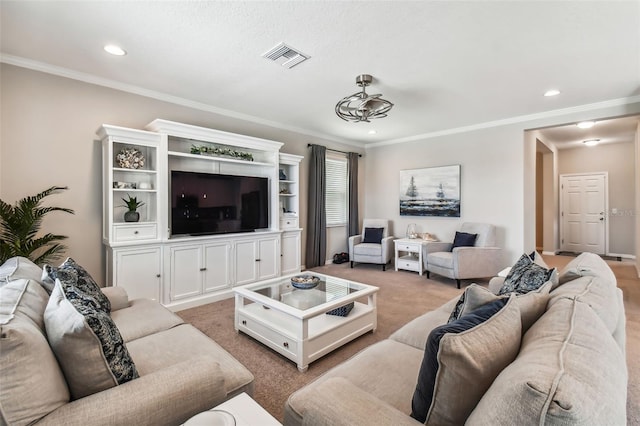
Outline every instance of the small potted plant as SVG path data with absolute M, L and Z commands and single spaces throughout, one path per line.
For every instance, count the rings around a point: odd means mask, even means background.
M 137 211 L 137 209 L 146 203 L 137 200 L 137 197 L 132 197 L 128 194 L 128 199 L 122 198 L 125 203 L 125 207 L 129 210 L 125 212 L 124 217 L 125 222 L 135 222 L 139 221 L 140 214 Z

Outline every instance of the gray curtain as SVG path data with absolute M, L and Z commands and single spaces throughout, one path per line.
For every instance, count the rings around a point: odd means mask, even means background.
M 358 199 L 358 162 L 359 154 L 351 151 L 348 155 L 348 192 L 349 196 L 348 205 L 348 236 L 359 235 Z
M 326 168 L 326 147 L 318 145 L 311 145 L 311 154 L 309 164 L 308 216 L 307 225 L 306 254 L 306 267 L 309 268 L 324 265 L 326 261 L 326 217 L 325 206 L 326 184 L 325 170 Z

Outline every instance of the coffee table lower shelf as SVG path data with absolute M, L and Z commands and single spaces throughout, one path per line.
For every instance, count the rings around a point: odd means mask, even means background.
M 298 318 L 272 307 L 266 307 L 259 303 L 244 304 L 236 299 L 236 331 L 240 331 L 254 338 L 289 359 L 297 363 L 298 369 L 303 372 L 307 370 L 309 364 L 337 348 L 370 331 L 375 331 L 377 327 L 377 315 L 375 303 L 375 294 L 369 296 L 369 304 L 354 302 L 354 307 L 347 317 L 331 315 L 322 312 L 308 318 Z

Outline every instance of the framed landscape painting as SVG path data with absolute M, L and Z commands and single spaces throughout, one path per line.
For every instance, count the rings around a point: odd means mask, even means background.
M 460 217 L 460 165 L 444 166 L 400 171 L 400 190 L 399 194 L 400 216 L 407 216 Z

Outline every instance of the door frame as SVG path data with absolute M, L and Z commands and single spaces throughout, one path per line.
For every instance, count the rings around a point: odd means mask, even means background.
M 563 250 L 564 226 L 562 214 L 564 210 L 564 193 L 562 185 L 563 183 L 563 178 L 567 177 L 586 176 L 604 176 L 604 199 L 605 197 L 604 218 L 605 223 L 604 232 L 604 255 L 609 255 L 609 209 L 608 172 L 586 172 L 582 173 L 575 173 L 559 174 L 559 206 L 558 204 L 559 235 L 560 250 Z

